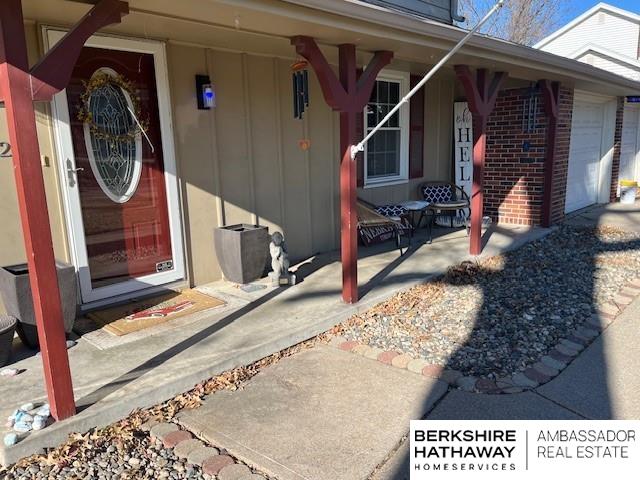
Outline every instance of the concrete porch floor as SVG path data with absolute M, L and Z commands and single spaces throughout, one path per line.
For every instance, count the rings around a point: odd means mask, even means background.
M 318 255 L 297 265 L 298 275 L 304 280 L 296 286 L 285 289 L 268 288 L 248 294 L 226 282 L 219 282 L 199 288 L 228 302 L 225 307 L 195 314 L 190 321 L 172 329 L 153 333 L 140 340 L 104 350 L 99 349 L 82 338 L 69 352 L 74 389 L 79 413 L 71 418 L 30 434 L 13 447 L 0 447 L 0 464 L 8 465 L 25 456 L 62 443 L 71 432 L 84 432 L 94 427 L 107 425 L 127 415 L 130 411 L 159 403 L 193 387 L 197 383 L 229 369 L 250 363 L 323 332 L 357 312 L 364 310 L 400 291 L 442 273 L 450 266 L 468 258 L 468 238 L 463 231 L 436 229 L 432 245 L 423 244 L 424 231 L 414 238 L 413 247 L 401 258 L 393 242 L 360 250 L 359 277 L 361 300 L 356 306 L 341 302 L 341 270 L 338 252 Z M 13 366 L 27 371 L 16 377 L 0 377 L 0 416 L 6 417 L 23 402 L 46 401 L 43 382 L 40 357 L 17 352 L 19 359 Z M 483 256 L 491 256 L 545 236 L 551 229 L 493 226 L 484 235 L 486 243 Z

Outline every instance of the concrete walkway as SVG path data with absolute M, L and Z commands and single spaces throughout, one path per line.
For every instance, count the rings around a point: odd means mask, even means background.
M 150 331 L 144 339 L 101 350 L 82 338 L 69 352 L 74 389 L 79 412 L 75 417 L 30 434 L 13 447 L 0 446 L 0 464 L 10 464 L 22 457 L 62 443 L 71 432 L 84 432 L 94 427 L 107 425 L 125 416 L 134 409 L 154 405 L 190 389 L 196 384 L 226 370 L 251 363 L 323 332 L 357 312 L 368 308 L 394 294 L 443 272 L 450 266 L 468 258 L 468 238 L 463 231 L 442 230 L 431 245 L 422 244 L 418 238 L 410 251 L 400 258 L 392 242 L 360 251 L 359 274 L 362 299 L 358 305 L 345 305 L 340 298 L 341 270 L 337 252 L 315 256 L 298 265 L 298 273 L 305 281 L 289 289 L 267 289 L 246 293 L 230 284 L 221 282 L 202 289 L 227 301 L 225 307 L 176 320 L 175 328 Z M 25 356 L 13 365 L 27 371 L 14 378 L 0 377 L 0 417 L 7 418 L 16 407 L 27 402 L 45 400 L 40 357 L 16 351 L 18 357 Z M 517 227 L 500 227 L 488 232 L 484 255 L 495 255 L 546 235 L 550 230 Z
M 440 420 L 549 419 L 640 419 L 640 346 L 636 340 L 640 335 L 640 300 L 635 300 L 612 325 L 556 378 L 533 391 L 510 395 L 483 395 L 447 388 L 446 384 L 351 353 L 325 346 L 315 348 L 285 359 L 259 373 L 242 390 L 219 392 L 209 397 L 201 408 L 184 413 L 180 418 L 182 425 L 215 446 L 224 448 L 247 463 L 281 480 L 321 479 L 348 479 L 403 480 L 409 478 L 408 443 L 406 437 L 411 419 L 423 418 Z
M 320 346 L 285 359 L 257 375 L 241 390 L 233 392 L 223 391 L 212 395 L 201 408 L 184 413 L 179 420 L 185 427 L 215 445 L 220 445 L 245 462 L 280 480 L 320 479 L 335 480 L 353 480 L 364 478 L 386 459 L 402 440 L 411 419 L 423 417 L 447 390 L 447 383 L 384 365 L 362 356 L 325 346 Z
M 592 206 L 571 214 L 565 222 L 566 224 L 591 226 L 594 225 L 607 225 L 614 226 L 627 231 L 640 232 L 640 201 L 633 204 L 626 204 L 616 203 Z

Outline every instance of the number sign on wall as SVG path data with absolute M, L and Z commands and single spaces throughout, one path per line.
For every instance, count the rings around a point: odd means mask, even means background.
M 469 110 L 467 102 L 454 102 L 454 165 L 455 183 L 462 188 L 471 197 L 473 170 L 472 156 L 473 146 L 472 116 Z

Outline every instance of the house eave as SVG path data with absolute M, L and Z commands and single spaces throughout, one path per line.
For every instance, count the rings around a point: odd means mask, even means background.
M 572 80 L 580 88 L 610 95 L 627 95 L 640 92 L 640 83 L 575 60 L 492 37 L 477 35 L 471 39 L 461 51 L 461 57 L 471 57 L 478 61 L 496 62 L 530 70 L 536 70 L 540 78 L 546 77 L 563 81 Z M 457 43 L 467 33 L 464 29 L 427 19 L 423 19 L 353 0 L 282 0 L 286 2 L 346 17 L 368 23 L 395 29 L 400 41 L 447 50 Z M 318 14 L 316 21 L 321 22 L 326 18 Z

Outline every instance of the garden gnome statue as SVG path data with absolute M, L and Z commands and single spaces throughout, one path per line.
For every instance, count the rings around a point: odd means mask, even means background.
M 295 275 L 289 273 L 288 269 L 290 264 L 283 235 L 279 232 L 276 232 L 272 235 L 269 247 L 271 258 L 271 265 L 273 271 L 269 273 L 273 286 L 288 285 L 295 285 Z

